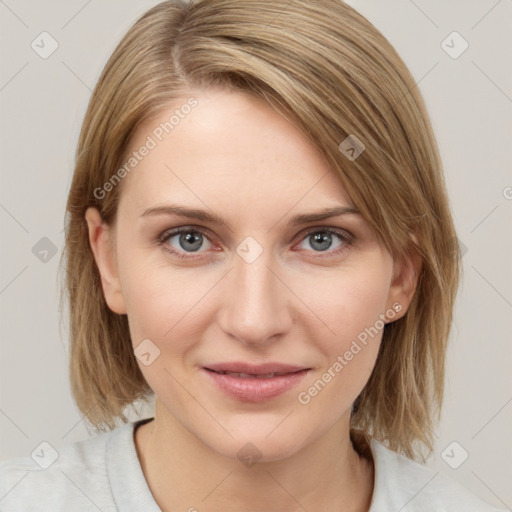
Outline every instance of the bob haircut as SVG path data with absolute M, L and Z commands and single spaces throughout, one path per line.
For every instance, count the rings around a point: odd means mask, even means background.
M 113 313 L 107 305 L 89 241 L 85 213 L 88 207 L 97 207 L 106 225 L 114 225 L 123 182 L 112 187 L 108 194 L 97 194 L 125 162 L 132 135 L 141 123 L 169 106 L 174 99 L 188 97 L 201 88 L 217 87 L 249 93 L 260 98 L 299 128 L 325 157 L 355 205 L 397 262 L 414 256 L 421 264 L 416 291 L 405 316 L 385 326 L 374 372 L 353 405 L 350 428 L 354 439 L 374 438 L 414 460 L 425 449 L 431 454 L 433 420 L 439 421 L 444 389 L 445 357 L 460 274 L 460 253 L 446 192 L 440 155 L 425 106 L 412 75 L 387 39 L 357 11 L 339 0 L 255 0 L 244 2 L 237 0 L 172 0 L 158 4 L 139 19 L 120 42 L 104 68 L 90 100 L 79 139 L 74 172 L 66 209 L 65 288 L 69 302 L 70 378 L 73 397 L 89 423 L 97 430 L 113 429 L 119 421 L 126 422 L 125 409 L 139 399 L 145 401 L 154 396 L 138 366 L 131 343 L 127 316 Z M 358 158 L 349 158 L 339 149 L 350 135 L 365 144 Z

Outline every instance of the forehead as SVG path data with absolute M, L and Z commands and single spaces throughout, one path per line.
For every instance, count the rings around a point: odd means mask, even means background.
M 337 176 L 329 167 L 319 152 L 295 126 L 261 100 L 245 93 L 215 90 L 178 98 L 167 108 L 140 126 L 132 139 L 127 158 L 137 158 L 137 164 L 125 179 L 120 207 L 128 208 L 134 215 L 155 204 L 182 203 L 190 206 L 216 208 L 262 216 L 267 212 L 274 217 L 300 204 L 303 209 L 342 204 L 351 204 Z

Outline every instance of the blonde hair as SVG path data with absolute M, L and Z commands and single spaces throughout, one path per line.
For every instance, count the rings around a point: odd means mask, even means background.
M 74 174 L 67 205 L 65 257 L 65 281 L 70 317 L 70 377 L 73 397 L 88 421 L 99 430 L 114 428 L 116 421 L 128 421 L 123 410 L 137 399 L 145 400 L 153 395 L 139 368 L 133 352 L 126 315 L 115 315 L 107 306 L 89 242 L 85 213 L 87 207 L 97 207 L 107 225 L 114 222 L 123 182 L 99 200 L 93 192 L 110 180 L 123 163 L 133 133 L 143 121 L 159 112 L 173 100 L 201 87 L 216 86 L 243 91 L 261 98 L 300 128 L 337 173 L 353 202 L 394 257 L 403 260 L 416 253 L 422 261 L 415 295 L 405 316 L 386 326 L 374 371 L 352 408 L 351 427 L 353 435 L 371 436 L 413 459 L 417 454 L 416 442 L 431 453 L 433 422 L 439 420 L 444 388 L 445 356 L 459 278 L 460 254 L 446 193 L 439 152 L 420 92 L 407 68 L 387 39 L 367 19 L 339 0 L 252 0 L 165 1 L 148 11 L 132 27 L 110 57 L 92 95 L 79 138 Z M 352 160 L 338 148 L 351 135 L 363 142 L 365 151 Z

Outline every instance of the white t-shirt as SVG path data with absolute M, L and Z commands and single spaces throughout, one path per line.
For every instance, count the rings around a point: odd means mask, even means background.
M 151 493 L 141 468 L 134 441 L 134 428 L 148 419 L 126 424 L 110 432 L 61 447 L 58 454 L 50 445 L 43 445 L 30 456 L 14 458 L 0 463 L 0 511 L 5 512 L 99 512 L 161 512 Z M 369 512 L 496 512 L 504 510 L 495 508 L 482 501 L 455 481 L 388 449 L 373 439 L 371 445 L 375 470 L 374 492 Z M 202 510 L 200 497 L 197 504 L 191 503 L 189 510 Z

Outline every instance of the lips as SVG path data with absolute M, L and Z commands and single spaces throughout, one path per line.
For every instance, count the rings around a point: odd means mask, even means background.
M 244 378 L 259 378 L 263 379 L 268 378 L 272 378 L 276 376 L 280 376 L 285 375 L 290 372 L 281 373 L 279 372 L 274 373 L 262 374 L 242 373 L 223 371 L 216 371 L 216 373 L 233 376 L 233 377 Z
M 225 362 L 227 363 L 210 364 L 203 368 L 209 379 L 215 383 L 219 389 L 231 397 L 239 400 L 251 402 L 262 402 L 278 396 L 296 386 L 304 377 L 310 369 L 305 367 L 288 365 L 279 363 L 268 363 L 260 365 L 256 365 L 240 362 Z
M 242 362 L 224 362 L 226 363 L 211 364 L 205 367 L 206 369 L 225 374 L 243 374 L 247 376 L 258 376 L 283 375 L 307 369 L 309 369 L 304 367 L 289 365 L 278 363 L 267 363 L 259 365 L 254 365 Z

